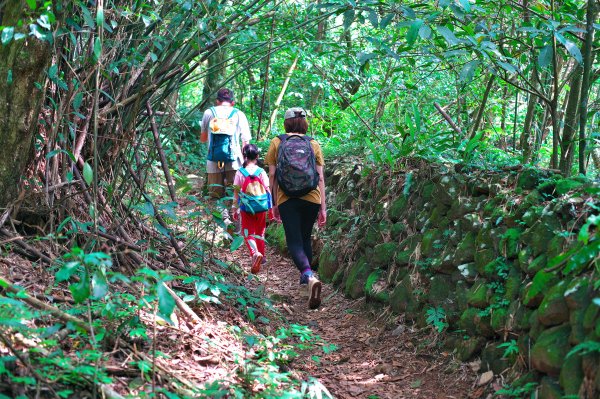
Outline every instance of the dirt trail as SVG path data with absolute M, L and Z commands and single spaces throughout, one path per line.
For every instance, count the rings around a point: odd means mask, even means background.
M 308 310 L 306 299 L 301 297 L 298 290 L 299 276 L 290 259 L 268 250 L 268 262 L 259 273 L 259 280 L 251 284 L 265 285 L 267 294 L 272 297 L 290 322 L 308 326 L 329 344 L 335 344 L 339 349 L 328 354 L 322 352 L 309 354 L 294 361 L 291 367 L 302 374 L 315 377 L 337 398 L 468 398 L 475 375 L 448 354 L 442 352 L 433 345 L 431 349 L 421 347 L 425 339 L 434 340 L 435 335 L 427 330 L 415 331 L 412 327 L 402 325 L 385 327 L 382 323 L 375 322 L 364 306 L 364 301 L 350 301 L 328 284 L 323 284 L 322 305 L 318 310 Z M 245 250 L 236 252 L 241 257 L 246 255 Z M 310 357 L 314 355 L 319 356 L 318 363 Z M 242 265 L 248 264 L 246 259 L 239 259 Z

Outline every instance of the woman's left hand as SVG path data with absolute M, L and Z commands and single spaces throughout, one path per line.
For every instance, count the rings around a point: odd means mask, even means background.
M 318 218 L 318 225 L 319 227 L 323 227 L 326 225 L 327 213 L 326 209 L 322 209 L 322 207 L 319 211 Z

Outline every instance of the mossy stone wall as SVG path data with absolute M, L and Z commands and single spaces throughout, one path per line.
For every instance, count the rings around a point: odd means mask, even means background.
M 426 312 L 430 309 L 443 309 L 448 325 L 444 332 L 446 346 L 454 349 L 462 361 L 481 356 L 483 369 L 498 373 L 508 370 L 521 381 L 537 383 L 538 397 L 547 398 L 595 389 L 590 397 L 600 397 L 600 368 L 596 362 L 578 354 L 566 357 L 576 344 L 600 340 L 600 305 L 592 299 L 600 297 L 598 275 L 594 270 L 598 255 L 575 262 L 570 257 L 557 264 L 556 257 L 577 246 L 577 234 L 590 215 L 599 213 L 598 187 L 582 178 L 566 179 L 549 171 L 526 169 L 494 171 L 470 169 L 462 165 L 441 165 L 412 160 L 412 170 L 393 172 L 374 167 L 334 165 L 328 171 L 329 221 L 319 267 L 321 278 L 340 287 L 345 294 L 353 298 L 365 296 L 367 301 L 381 308 L 383 304 L 416 323 L 426 325 Z M 271 239 L 281 243 L 281 235 L 271 234 Z M 507 355 L 507 343 L 516 349 Z

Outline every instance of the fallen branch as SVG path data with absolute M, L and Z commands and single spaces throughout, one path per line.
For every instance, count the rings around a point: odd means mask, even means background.
M 89 333 L 91 330 L 90 326 L 85 322 L 71 315 L 66 313 L 59 309 L 35 298 L 31 296 L 23 289 L 16 288 L 14 284 L 4 277 L 0 275 L 0 284 L 5 291 L 19 295 L 18 299 L 37 309 L 49 312 L 53 316 L 65 322 L 69 323 L 69 322 L 83 329 Z
M 39 259 L 49 264 L 53 263 L 52 259 L 27 243 L 21 239 L 12 235 L 8 229 L 0 228 L 0 233 L 8 238 L 13 242 L 20 246 L 21 248 L 37 257 Z
M 460 128 L 456 125 L 452 119 L 437 102 L 433 102 L 435 107 L 449 124 L 453 129 L 455 132 L 462 136 L 462 132 Z

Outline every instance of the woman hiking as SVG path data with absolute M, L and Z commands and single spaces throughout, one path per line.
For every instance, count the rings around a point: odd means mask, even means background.
M 243 167 L 236 172 L 233 183 L 234 187 L 234 199 L 232 207 L 233 220 L 237 220 L 241 215 L 241 231 L 252 258 L 251 273 L 257 274 L 263 262 L 265 253 L 265 244 L 264 237 L 266 225 L 266 215 L 272 205 L 269 187 L 269 179 L 265 171 L 257 165 L 259 150 L 255 144 L 246 144 L 243 148 L 242 152 L 244 159 Z
M 284 116 L 284 126 L 286 134 L 273 138 L 264 162 L 269 166 L 269 178 L 275 203 L 273 207 L 273 218 L 283 223 L 287 247 L 292 259 L 300 274 L 300 287 L 302 291 L 308 290 L 308 305 L 311 310 L 319 307 L 321 302 L 321 283 L 316 277 L 311 269 L 312 255 L 311 233 L 316 220 L 321 228 L 326 224 L 326 202 L 324 176 L 324 157 L 319 143 L 306 135 L 308 127 L 305 110 L 298 107 L 287 109 Z

